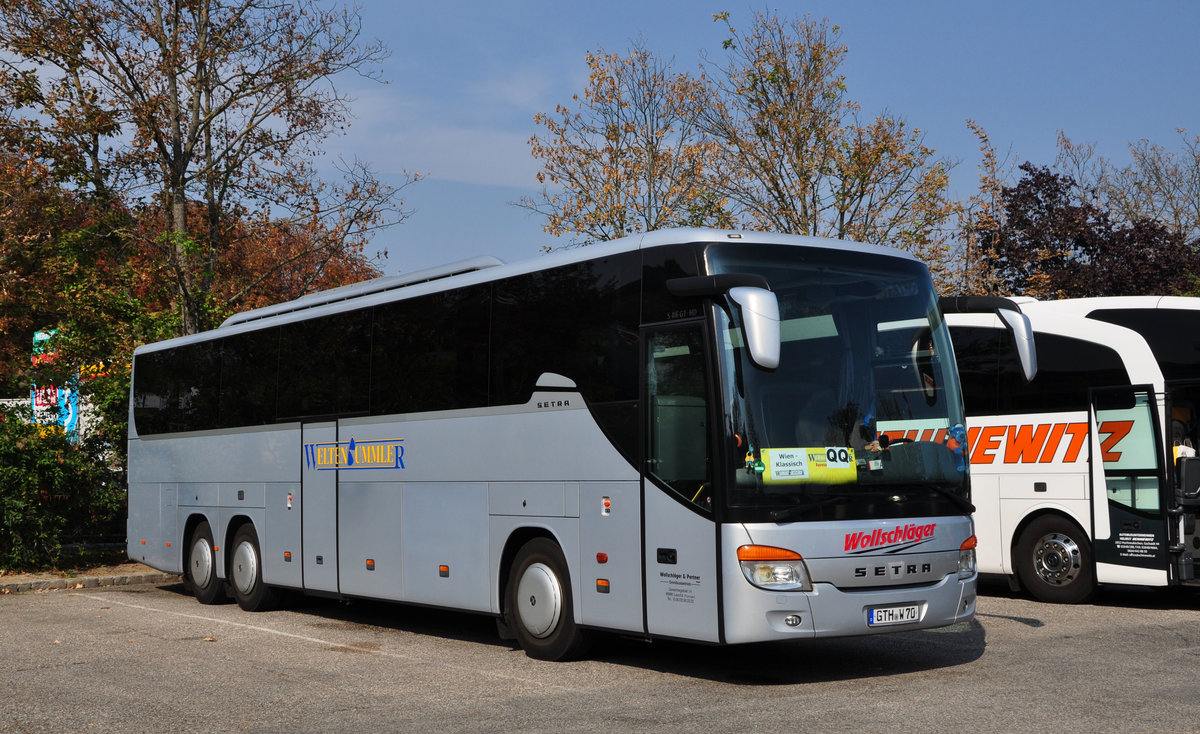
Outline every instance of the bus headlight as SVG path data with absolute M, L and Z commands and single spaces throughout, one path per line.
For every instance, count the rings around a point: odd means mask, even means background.
M 767 546 L 747 545 L 739 547 L 737 553 L 742 572 L 750 584 L 763 589 L 777 591 L 792 590 L 811 591 L 812 587 L 809 573 L 801 555 L 790 550 Z
M 975 535 L 971 535 L 960 547 L 958 562 L 958 578 L 963 579 L 970 578 L 976 574 L 976 553 L 977 539 Z

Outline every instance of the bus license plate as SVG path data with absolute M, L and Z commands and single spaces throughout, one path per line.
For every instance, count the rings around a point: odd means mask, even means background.
M 868 626 L 880 626 L 911 623 L 919 621 L 919 605 L 908 605 L 894 607 L 868 608 Z

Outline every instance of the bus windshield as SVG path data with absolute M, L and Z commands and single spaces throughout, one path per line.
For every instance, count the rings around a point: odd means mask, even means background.
M 731 520 L 749 522 L 860 519 L 963 514 L 970 512 L 963 409 L 949 338 L 928 272 L 916 261 L 862 252 L 717 246 L 706 253 L 710 273 L 754 273 L 765 277 L 779 300 L 782 348 L 779 367 L 771 371 L 755 367 L 743 345 L 736 305 L 728 302 L 715 310 L 726 444 L 726 510 Z

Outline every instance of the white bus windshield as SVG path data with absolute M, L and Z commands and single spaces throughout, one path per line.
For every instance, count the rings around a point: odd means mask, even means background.
M 731 516 L 744 521 L 850 519 L 962 514 L 969 511 L 964 420 L 953 356 L 930 278 L 918 263 L 898 258 L 836 250 L 798 253 L 782 248 L 743 249 L 723 247 L 708 250 L 709 268 L 715 273 L 753 273 L 765 276 L 779 299 L 782 348 L 779 368 L 770 371 L 754 367 L 743 347 L 735 308 L 717 309 L 717 326 L 727 441 L 730 450 L 727 503 Z

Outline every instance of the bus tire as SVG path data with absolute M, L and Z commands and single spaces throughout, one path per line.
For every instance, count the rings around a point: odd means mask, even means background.
M 221 603 L 227 600 L 223 581 L 217 578 L 215 553 L 212 532 L 208 521 L 202 521 L 194 528 L 189 543 L 186 565 L 185 581 L 195 597 L 200 603 L 208 605 Z
M 507 625 L 527 655 L 535 659 L 559 661 L 572 659 L 584 654 L 587 644 L 587 635 L 575 624 L 570 580 L 563 554 L 556 543 L 546 538 L 534 538 L 525 544 L 515 556 L 508 579 L 505 604 Z
M 1034 598 L 1044 602 L 1073 604 L 1087 601 L 1094 593 L 1096 588 L 1092 550 L 1086 534 L 1068 519 L 1054 515 L 1044 515 L 1031 522 L 1022 533 L 1015 548 L 1015 569 L 1022 584 Z
M 234 536 L 228 578 L 237 603 L 243 610 L 251 612 L 270 611 L 278 605 L 279 591 L 264 584 L 262 580 L 262 561 L 259 543 L 256 531 L 251 523 L 241 525 Z

